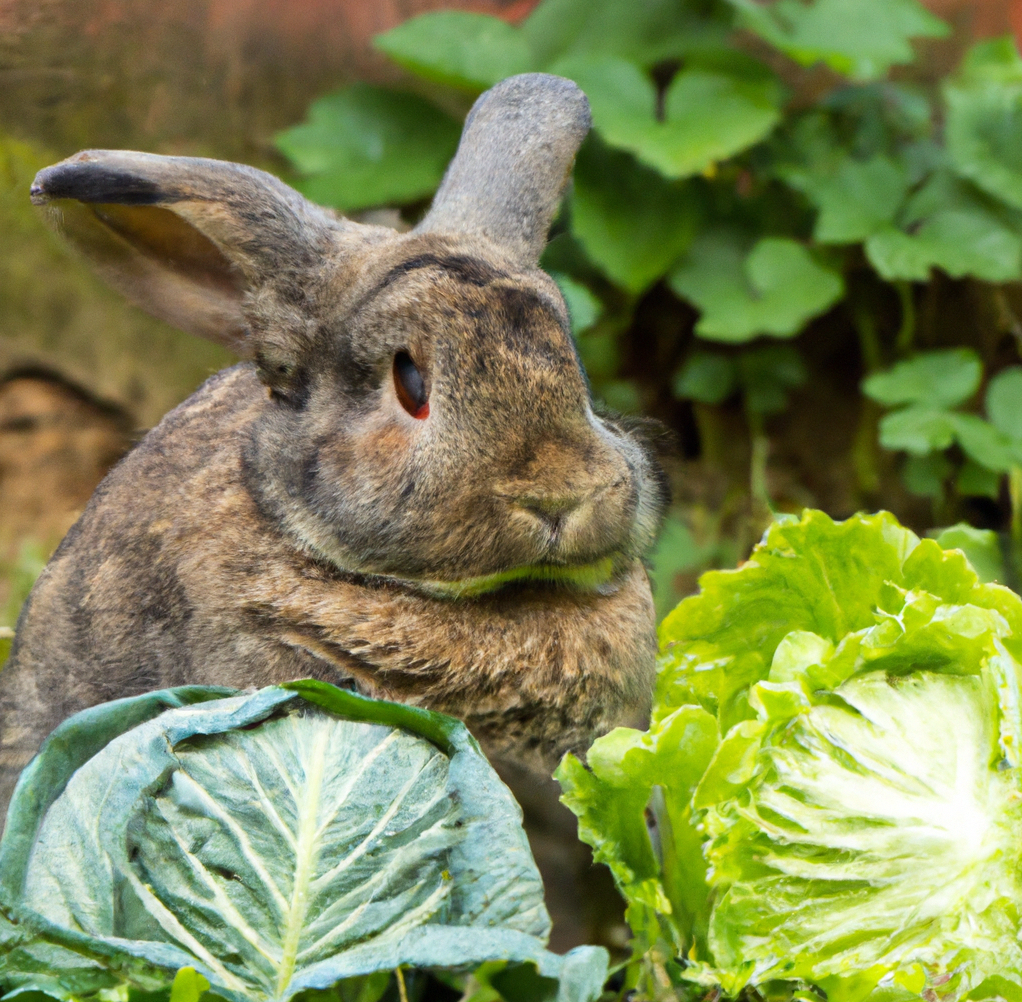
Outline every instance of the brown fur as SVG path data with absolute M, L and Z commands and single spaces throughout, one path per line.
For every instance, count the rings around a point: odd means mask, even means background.
M 588 116 L 580 91 L 558 78 L 531 75 L 507 81 L 479 100 L 451 170 L 426 221 L 408 235 L 338 220 L 260 171 L 215 162 L 127 153 L 89 152 L 41 173 L 33 193 L 39 202 L 70 200 L 64 218 L 72 235 L 113 283 L 155 313 L 239 347 L 251 360 L 216 376 L 169 416 L 109 475 L 44 572 L 22 615 L 10 666 L 0 676 L 0 807 L 41 738 L 68 714 L 103 700 L 185 683 L 258 686 L 308 675 L 461 716 L 491 754 L 547 772 L 566 749 L 582 750 L 594 736 L 642 711 L 649 699 L 655 650 L 652 601 L 641 557 L 652 541 L 664 503 L 663 478 L 644 444 L 611 420 L 594 416 L 557 286 L 536 267 L 536 258 Z M 531 568 L 572 569 L 602 562 L 611 570 L 600 583 L 493 582 L 475 598 L 439 594 L 454 583 Z M 408 352 L 426 380 L 431 414 L 419 421 L 399 403 L 393 371 L 395 352 Z

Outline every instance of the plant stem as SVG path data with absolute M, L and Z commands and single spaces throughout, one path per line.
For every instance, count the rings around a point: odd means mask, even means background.
M 1014 465 L 1009 469 L 1008 482 L 1011 511 L 1010 535 L 1017 554 L 1022 551 L 1022 466 Z
M 880 476 L 878 467 L 877 428 L 880 410 L 876 404 L 863 396 L 860 400 L 860 413 L 852 448 L 852 461 L 856 476 L 857 485 L 861 494 L 868 495 L 878 494 L 880 488 Z
M 873 315 L 866 307 L 859 305 L 853 308 L 853 321 L 858 337 L 863 365 L 867 373 L 872 373 L 881 367 L 881 356 L 880 347 Z
M 769 453 L 769 440 L 765 433 L 763 415 L 746 407 L 746 413 L 750 436 L 750 492 L 754 501 L 758 501 L 772 515 L 774 510 L 767 486 L 767 461 Z
M 899 296 L 901 306 L 902 322 L 897 336 L 896 345 L 899 354 L 907 354 L 913 346 L 916 324 L 916 315 L 912 283 L 905 281 L 898 281 L 894 283 Z
M 395 968 L 395 973 L 398 987 L 400 1002 L 408 1002 L 408 998 L 406 986 L 402 968 L 399 966 Z

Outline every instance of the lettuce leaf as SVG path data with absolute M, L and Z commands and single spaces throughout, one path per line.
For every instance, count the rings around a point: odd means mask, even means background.
M 742 568 L 703 575 L 700 593 L 682 602 L 661 626 L 663 654 L 650 732 L 612 732 L 589 751 L 590 773 L 570 759 L 559 770 L 566 802 L 580 817 L 580 833 L 610 864 L 638 924 L 636 948 L 674 957 L 648 976 L 712 987 L 732 996 L 749 987 L 768 997 L 810 993 L 827 1000 L 1017 997 L 1022 993 L 1022 788 L 1019 745 L 1022 740 L 1022 600 L 1007 588 L 980 582 L 962 553 L 916 537 L 887 513 L 835 522 L 819 511 L 777 521 Z M 701 744 L 678 727 L 678 720 L 700 721 Z M 603 784 L 600 804 L 579 794 L 585 783 Z M 642 895 L 620 876 L 630 868 L 641 875 Z M 644 815 L 655 823 L 643 842 Z M 628 829 L 630 839 L 607 837 Z

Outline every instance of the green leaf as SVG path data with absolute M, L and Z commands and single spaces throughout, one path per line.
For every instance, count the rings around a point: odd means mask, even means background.
M 985 403 L 987 414 L 994 427 L 1013 442 L 1022 444 L 1022 367 L 1014 366 L 999 372 L 989 383 L 986 394 Z
M 1022 208 L 1022 63 L 1012 37 L 978 43 L 969 53 L 958 76 L 943 87 L 947 107 L 946 140 L 950 159 L 959 173 L 993 195 L 1018 208 Z
M 955 437 L 965 453 L 976 462 L 994 472 L 1005 473 L 1018 463 L 1018 452 L 1012 441 L 991 424 L 976 415 L 956 413 L 949 415 L 954 424 Z
M 776 78 L 745 57 L 733 52 L 729 69 L 715 62 L 694 65 L 676 74 L 665 93 L 663 121 L 656 118 L 657 96 L 653 81 L 638 64 L 618 58 L 573 58 L 558 64 L 553 71 L 574 79 L 589 96 L 595 129 L 606 143 L 633 152 L 638 158 L 669 178 L 684 178 L 704 171 L 719 160 L 732 156 L 764 138 L 780 119 L 781 90 Z
M 699 839 L 691 806 L 691 797 L 718 741 L 717 728 L 712 716 L 696 706 L 685 706 L 667 718 L 656 732 L 644 733 L 621 727 L 595 742 L 587 756 L 593 772 L 589 772 L 572 756 L 566 756 L 555 774 L 564 791 L 561 800 L 579 817 L 579 837 L 593 848 L 595 861 L 607 863 L 630 903 L 629 916 L 637 935 L 649 934 L 653 911 L 668 915 L 674 942 L 681 953 L 704 941 L 709 910 L 703 868 L 699 862 Z M 644 814 L 656 787 L 664 797 L 658 817 L 665 856 L 685 865 L 659 868 L 650 842 Z
M 869 237 L 866 243 L 867 256 L 882 277 L 889 280 L 929 281 L 931 268 L 938 267 L 952 277 L 959 278 L 971 275 L 990 282 L 1003 282 L 1018 278 L 1022 270 L 1022 242 L 1016 234 L 988 214 L 975 211 L 951 209 L 937 213 L 925 221 L 911 234 L 892 227 L 882 229 Z
M 590 291 L 586 286 L 562 273 L 550 272 L 551 276 L 556 282 L 567 305 L 572 327 L 573 334 L 578 335 L 594 325 L 603 311 L 602 303 Z
M 824 61 L 832 69 L 858 80 L 872 80 L 882 78 L 892 65 L 910 62 L 915 57 L 909 39 L 921 37 L 943 37 L 949 33 L 948 27 L 915 0 L 816 0 L 811 4 L 798 0 L 776 0 L 770 4 L 749 0 L 729 0 L 740 13 L 739 23 L 805 66 Z
M 692 242 L 699 217 L 699 197 L 690 184 L 669 181 L 655 171 L 639 163 L 629 154 L 611 149 L 591 139 L 583 147 L 577 159 L 572 206 L 572 230 L 590 258 L 611 280 L 632 292 L 639 293 L 662 276 Z
M 893 450 L 902 450 L 921 456 L 935 450 L 942 450 L 951 445 L 955 439 L 957 427 L 952 412 L 914 405 L 885 415 L 879 423 L 879 442 L 886 448 Z
M 1004 559 L 998 536 L 991 530 L 977 529 L 964 522 L 939 530 L 933 530 L 929 533 L 943 549 L 957 549 L 961 551 L 975 570 L 981 582 L 1004 582 Z
M 722 403 L 735 392 L 738 386 L 738 370 L 732 358 L 716 353 L 696 350 L 690 355 L 675 378 L 673 388 L 675 395 L 681 399 L 691 399 L 701 403 L 713 405 Z
M 844 160 L 832 176 L 820 179 L 809 193 L 819 209 L 814 235 L 816 240 L 825 243 L 849 243 L 863 240 L 893 220 L 908 190 L 908 178 L 905 166 L 885 156 L 876 156 L 867 161 Z
M 885 580 L 902 578 L 901 564 L 917 543 L 917 538 L 888 515 L 860 516 L 836 524 L 821 512 L 807 512 L 801 521 L 792 525 L 775 524 L 740 571 L 711 571 L 700 578 L 700 594 L 684 600 L 660 627 L 661 645 L 665 652 L 659 677 L 654 713 L 658 718 L 687 703 L 699 703 L 718 715 L 724 733 L 740 720 L 752 715 L 747 707 L 747 690 L 752 683 L 767 679 L 774 652 L 786 634 L 796 629 L 812 632 L 835 644 L 846 633 L 874 625 L 875 600 Z M 792 553 L 814 553 L 813 559 L 791 560 Z
M 1022 274 L 1022 244 L 1018 232 L 1018 214 L 995 202 L 970 183 L 955 177 L 944 168 L 935 171 L 908 201 L 895 225 L 881 226 L 866 242 L 867 257 L 885 279 L 928 280 L 931 268 L 938 267 L 953 277 L 971 275 L 989 281 L 1008 281 Z
M 431 81 L 471 90 L 482 90 L 510 76 L 529 71 L 534 68 L 527 41 L 522 32 L 496 17 L 464 11 L 449 10 L 421 14 L 374 38 L 374 46 L 402 66 Z
M 207 979 L 190 967 L 184 967 L 177 972 L 171 987 L 169 1002 L 199 1002 L 199 998 L 211 987 Z
M 542 949 L 549 923 L 542 901 L 542 887 L 520 825 L 520 811 L 461 723 L 428 711 L 371 700 L 309 680 L 166 711 L 135 726 L 140 710 L 150 713 L 152 697 L 129 700 L 72 717 L 48 740 L 33 766 L 35 779 L 18 785 L 0 852 L 3 910 L 27 937 L 0 936 L 0 983 L 43 990 L 55 980 L 71 993 L 127 976 L 146 987 L 166 985 L 181 967 L 194 967 L 225 1000 L 288 999 L 300 991 L 329 987 L 344 978 L 399 967 L 463 967 L 494 959 L 535 962 L 543 976 L 559 977 L 562 960 Z M 41 801 L 37 795 L 52 760 L 65 781 Z M 596 950 L 589 958 L 605 971 L 606 954 Z M 127 723 L 122 734 L 109 733 L 119 719 Z M 69 763 L 67 748 L 87 750 Z
M 307 121 L 277 134 L 274 142 L 302 176 L 297 185 L 310 199 L 345 211 L 384 204 L 400 204 L 428 197 L 436 189 L 459 142 L 460 125 L 433 105 L 416 96 L 357 83 L 319 99 L 310 106 Z
M 651 67 L 667 59 L 683 57 L 702 50 L 723 48 L 727 43 L 730 26 L 718 11 L 703 12 L 692 5 L 679 6 L 674 0 L 643 0 L 625 5 L 615 0 L 543 0 L 523 23 L 521 28 L 538 66 L 549 70 L 557 61 L 574 54 L 618 56 Z
M 972 984 L 991 974 L 1022 974 L 1022 952 L 1014 942 L 1003 912 L 1021 889 L 1011 860 L 1022 822 L 1014 777 L 990 765 L 1000 759 L 997 694 L 980 678 L 919 670 L 894 684 L 884 671 L 853 678 L 835 689 L 840 701 L 814 706 L 782 727 L 771 727 L 757 757 L 760 768 L 739 818 L 730 803 L 715 807 L 712 827 L 749 829 L 733 837 L 758 846 L 755 860 L 724 839 L 708 853 L 712 872 L 728 871 L 720 881 L 710 934 L 712 956 L 725 968 L 755 965 L 757 981 L 777 977 L 812 980 L 880 967 L 891 971 L 912 960 L 942 974 L 964 962 Z
M 679 295 L 691 301 L 703 314 L 696 326 L 696 333 L 706 339 L 737 343 L 747 341 L 760 334 L 787 337 L 797 334 L 809 319 L 830 307 L 843 295 L 843 283 L 839 275 L 816 261 L 802 245 L 788 238 L 761 238 L 746 255 L 741 237 L 718 230 L 702 234 L 669 278 L 670 287 Z
M 978 388 L 982 377 L 982 364 L 976 352 L 968 348 L 957 348 L 920 353 L 895 365 L 887 371 L 876 373 L 863 380 L 861 389 L 865 395 L 886 406 L 905 404 L 918 404 L 932 409 L 953 407 L 968 400 Z

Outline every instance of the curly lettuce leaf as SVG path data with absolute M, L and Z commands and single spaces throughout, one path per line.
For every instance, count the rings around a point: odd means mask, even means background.
M 1022 598 L 999 585 L 982 583 L 961 552 L 921 540 L 886 513 L 836 523 L 819 511 L 776 522 L 742 568 L 703 575 L 701 593 L 682 602 L 660 627 L 664 651 L 651 729 L 602 739 L 591 751 L 587 782 L 601 793 L 585 802 L 566 787 L 565 802 L 579 814 L 585 837 L 609 861 L 632 908 L 645 908 L 644 924 L 675 948 L 671 978 L 736 995 L 752 987 L 765 997 L 819 997 L 834 1002 L 999 997 L 1022 997 L 1022 885 Z M 679 720 L 702 721 L 704 740 L 697 756 L 676 727 Z M 619 876 L 629 868 L 641 876 L 642 898 Z M 643 812 L 657 822 L 653 839 L 640 839 Z M 581 766 L 566 764 L 561 772 L 579 789 Z M 687 875 L 683 893 L 671 883 L 680 871 Z M 610 819 L 630 837 L 611 838 Z

